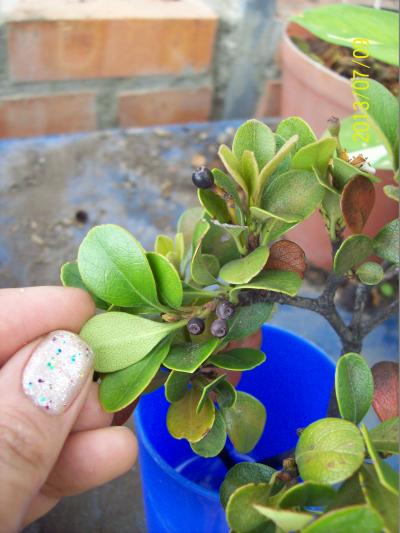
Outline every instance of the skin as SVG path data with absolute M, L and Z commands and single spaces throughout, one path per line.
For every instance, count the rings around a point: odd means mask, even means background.
M 127 472 L 135 463 L 137 455 L 137 444 L 135 436 L 125 427 L 110 427 L 113 416 L 103 411 L 98 400 L 98 385 L 89 377 L 76 398 L 63 414 L 49 415 L 34 405 L 24 394 L 21 383 L 24 367 L 43 336 L 55 330 L 62 329 L 78 333 L 84 324 L 95 312 L 93 303 L 88 295 L 79 289 L 56 287 L 36 287 L 21 289 L 0 289 L 0 416 L 0 533 L 10 533 L 18 531 L 27 524 L 48 512 L 62 497 L 79 493 L 105 483 Z

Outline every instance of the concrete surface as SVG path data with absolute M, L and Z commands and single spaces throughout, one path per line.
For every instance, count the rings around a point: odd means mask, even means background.
M 210 124 L 138 130 L 110 131 L 87 134 L 0 142 L 0 287 L 59 283 L 59 269 L 63 262 L 75 258 L 78 245 L 91 225 L 108 222 L 124 225 L 140 239 L 146 248 L 151 248 L 157 232 L 172 233 L 177 219 L 184 208 L 196 204 L 196 195 L 190 179 L 192 168 L 201 164 L 216 165 L 217 144 L 230 143 L 237 122 L 221 122 Z M 131 472 L 112 483 L 83 495 L 67 498 L 45 517 L 25 529 L 25 533 L 145 533 L 138 469 L 134 468 Z M 282 306 L 274 316 L 272 322 L 302 335 L 322 347 L 330 355 L 336 359 L 340 348 L 334 333 L 318 315 L 302 310 Z M 397 339 L 396 320 L 390 319 L 366 339 L 364 353 L 371 364 L 382 358 L 395 360 L 397 356 Z M 75 218 L 79 210 L 87 212 L 88 222 L 82 223 Z M 314 295 L 318 289 L 308 284 L 305 289 Z

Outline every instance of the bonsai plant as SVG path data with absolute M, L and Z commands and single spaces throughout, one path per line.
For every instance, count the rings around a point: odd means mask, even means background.
M 370 287 L 391 276 L 397 263 L 398 220 L 391 221 L 372 238 L 361 233 L 373 205 L 375 176 L 364 161 L 352 162 L 338 140 L 339 122 L 331 120 L 331 136 L 318 140 L 309 126 L 299 117 L 282 120 L 275 133 L 260 121 L 250 120 L 237 129 L 232 148 L 222 145 L 218 152 L 227 172 L 201 167 L 191 176 L 202 207 L 189 209 L 180 216 L 176 238 L 159 234 L 152 251 L 147 252 L 129 231 L 112 224 L 94 227 L 81 242 L 76 262 L 65 263 L 60 276 L 64 285 L 84 288 L 91 293 L 101 313 L 89 320 L 80 334 L 95 352 L 95 369 L 100 380 L 100 400 L 105 410 L 117 413 L 132 406 L 143 394 L 163 385 L 169 405 L 165 423 L 174 439 L 186 440 L 195 453 L 204 457 L 226 456 L 227 435 L 239 453 L 246 454 L 252 450 L 262 435 L 266 419 L 265 407 L 257 398 L 236 388 L 230 374 L 263 366 L 266 357 L 252 337 L 271 315 L 276 302 L 310 309 L 323 315 L 341 338 L 344 352 L 360 352 L 363 337 L 395 310 L 395 302 L 390 303 L 371 317 L 365 316 L 365 305 Z M 334 266 L 321 297 L 312 299 L 298 295 L 306 269 L 305 252 L 295 243 L 281 237 L 291 228 L 300 224 L 319 209 L 322 213 L 332 243 Z M 355 410 L 352 421 L 334 420 L 339 426 L 338 442 L 345 447 L 347 441 L 340 433 L 350 431 L 356 443 L 357 458 L 346 469 L 341 464 L 342 456 L 335 462 L 334 450 L 327 448 L 325 457 L 332 457 L 338 481 L 348 478 L 359 469 L 366 453 L 361 434 L 353 422 L 360 422 L 371 400 L 371 378 L 360 355 L 344 357 L 338 380 L 339 384 L 353 374 L 351 382 L 359 391 L 359 374 L 368 386 L 359 408 L 359 398 L 347 385 L 338 398 L 341 412 Z M 276 530 L 268 511 L 296 479 L 296 466 L 292 458 L 281 473 L 261 482 L 273 484 L 272 499 L 254 502 L 247 492 L 236 509 L 249 508 L 265 530 Z M 352 321 L 347 326 L 336 309 L 334 298 L 337 287 L 346 279 L 358 285 Z M 300 442 L 305 448 L 310 442 L 309 434 L 324 437 L 329 421 L 305 430 Z M 229 489 L 228 512 L 236 493 Z M 353 235 L 343 239 L 344 226 L 349 227 Z M 372 449 L 367 432 L 363 430 L 370 455 Z M 261 509 L 253 510 L 253 503 L 268 504 Z M 373 254 L 382 259 L 384 263 L 369 258 Z M 321 490 L 332 495 L 330 487 Z M 286 530 L 279 521 L 278 530 Z M 226 491 L 232 477 L 224 485 Z

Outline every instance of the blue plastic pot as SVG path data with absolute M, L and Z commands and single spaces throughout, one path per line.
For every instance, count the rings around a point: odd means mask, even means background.
M 205 459 L 195 455 L 186 441 L 175 440 L 168 432 L 166 425 L 166 415 L 169 404 L 165 399 L 163 388 L 142 397 L 135 413 L 135 422 L 139 444 L 139 456 L 148 533 L 224 533 L 228 531 L 224 512 L 219 502 L 218 489 L 227 471 L 220 458 Z M 249 457 L 237 456 L 228 443 L 231 456 L 238 462 L 245 460 L 261 460 L 287 451 L 295 446 L 298 438 L 296 430 L 326 416 L 330 396 L 334 382 L 334 363 L 316 346 L 286 330 L 271 326 L 264 326 L 262 348 L 267 356 L 267 361 L 252 371 L 244 372 L 238 388 L 255 396 L 267 407 L 267 422 L 264 435 Z

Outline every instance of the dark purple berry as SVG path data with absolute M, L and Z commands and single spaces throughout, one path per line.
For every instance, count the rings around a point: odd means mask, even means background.
M 199 167 L 193 172 L 192 177 L 193 184 L 198 188 L 203 189 L 207 189 L 213 186 L 214 182 L 214 178 L 212 172 L 207 167 L 201 166 L 203 167 Z
M 216 308 L 216 312 L 217 316 L 221 319 L 227 320 L 231 318 L 234 314 L 235 312 L 235 308 L 233 304 L 227 300 L 221 300 L 223 301 L 219 302 Z
M 187 325 L 187 328 L 189 332 L 193 335 L 199 335 L 203 332 L 205 328 L 205 324 L 203 319 L 197 317 L 193 317 L 195 318 L 190 319 Z
M 211 325 L 211 331 L 212 335 L 218 338 L 222 338 L 226 336 L 228 332 L 228 326 L 226 321 L 222 319 L 218 318 L 219 319 L 214 320 Z

